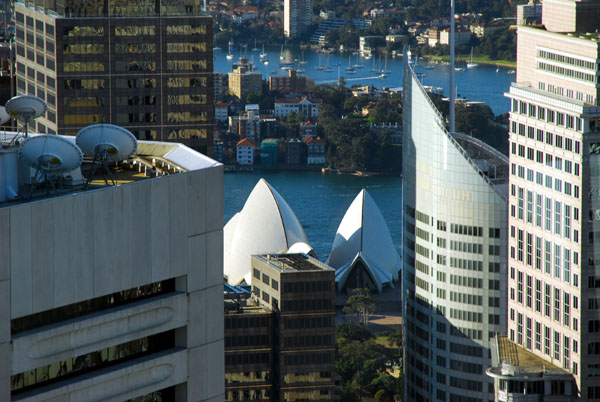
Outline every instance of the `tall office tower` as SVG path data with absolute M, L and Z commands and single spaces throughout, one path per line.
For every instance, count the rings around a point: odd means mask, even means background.
M 29 0 L 25 3 L 15 3 L 16 37 L 17 93 L 36 95 L 46 100 L 49 108 L 47 114 L 37 121 L 37 132 L 72 135 L 86 125 L 96 123 L 111 123 L 125 127 L 139 139 L 165 141 L 177 141 L 206 154 L 211 153 L 213 124 L 213 95 L 212 19 L 200 13 L 200 1 L 192 0 L 177 2 L 143 0 L 132 2 L 117 0 L 46 2 Z
M 312 0 L 284 0 L 284 34 L 286 38 L 296 39 L 305 33 L 312 24 L 312 19 L 313 9 Z
M 404 128 L 403 154 L 404 262 L 403 266 L 405 357 L 405 401 L 441 401 L 472 402 L 493 400 L 494 391 L 492 379 L 484 374 L 490 364 L 489 351 L 491 337 L 506 331 L 507 253 L 507 203 L 508 159 L 490 146 L 470 136 L 448 133 L 445 122 L 406 61 L 404 67 Z
M 78 169 L 69 180 L 55 181 L 55 189 L 48 191 L 40 182 L 29 192 L 27 183 L 33 170 L 21 160 L 32 151 L 31 137 L 20 147 L 3 144 L 0 153 L 0 263 L 1 330 L 0 335 L 0 401 L 112 401 L 135 400 L 170 401 L 224 401 L 224 364 L 222 250 L 223 204 L 223 165 L 180 144 L 139 141 L 136 153 L 113 174 L 116 185 L 106 186 L 103 179 L 92 181 L 86 186 Z M 51 135 L 41 150 L 52 150 L 53 164 L 68 163 L 77 147 L 65 137 Z M 14 198 L 20 186 L 25 196 Z M 82 168 L 89 172 L 90 162 L 84 161 Z
M 542 20 L 545 26 L 518 26 L 517 76 L 507 95 L 511 99 L 510 122 L 510 197 L 509 310 L 508 333 L 509 339 L 537 356 L 544 362 L 560 367 L 573 374 L 582 401 L 600 399 L 600 295 L 600 272 L 595 268 L 600 262 L 600 118 L 598 81 L 600 49 L 598 42 L 600 34 L 585 32 L 600 27 L 597 16 L 600 11 L 600 1 L 543 1 Z

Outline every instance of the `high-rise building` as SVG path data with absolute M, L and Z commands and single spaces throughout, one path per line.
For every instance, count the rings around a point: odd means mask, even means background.
M 64 400 L 95 401 L 148 400 L 157 401 L 222 401 L 224 397 L 224 355 L 222 278 L 223 166 L 209 158 L 180 144 L 139 141 L 136 153 L 112 172 L 116 185 L 106 186 L 104 180 L 93 180 L 86 186 L 78 169 L 69 177 L 55 181 L 53 190 L 47 191 L 41 182 L 28 185 L 32 172 L 19 155 L 19 147 L 2 143 L 0 181 L 0 297 L 2 302 L 0 341 L 0 401 Z M 68 159 L 57 151 L 52 156 L 62 162 Z M 90 171 L 91 162 L 83 162 L 84 171 Z M 76 146 L 62 139 L 68 150 Z
M 82 2 L 78 1 L 56 2 L 35 2 L 15 3 L 17 94 L 37 95 L 48 102 L 48 113 L 37 121 L 35 129 L 39 132 L 72 135 L 87 125 L 95 123 L 111 123 L 125 127 L 139 139 L 181 142 L 201 152 L 210 154 L 212 145 L 213 117 L 213 95 L 212 18 L 202 14 L 199 1 L 190 0 L 174 3 L 144 0 L 133 3 L 121 0 Z
M 594 31 L 599 27 L 600 1 L 561 1 L 549 0 L 543 2 L 542 13 L 543 26 L 518 26 L 517 45 L 517 76 L 507 95 L 511 100 L 510 121 L 510 208 L 508 334 L 510 340 L 533 354 L 546 364 L 557 366 L 572 374 L 578 388 L 572 392 L 567 386 L 559 391 L 586 400 L 600 399 L 600 274 L 595 267 L 600 263 L 600 210 L 600 132 L 599 81 L 600 35 Z
M 494 396 L 493 381 L 484 374 L 490 363 L 490 338 L 506 331 L 507 253 L 507 202 L 508 158 L 474 137 L 448 132 L 443 118 L 406 61 L 404 67 L 403 214 L 404 218 L 403 265 L 405 380 L 405 401 L 430 401 L 475 402 L 492 400 Z
M 300 37 L 308 30 L 312 23 L 312 19 L 313 9 L 312 0 L 284 0 L 284 34 L 286 38 L 294 39 Z

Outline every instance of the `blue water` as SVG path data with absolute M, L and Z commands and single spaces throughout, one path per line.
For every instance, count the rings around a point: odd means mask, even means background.
M 339 75 L 343 76 L 348 86 L 355 84 L 371 84 L 378 88 L 397 88 L 402 86 L 402 58 L 388 58 L 387 65 L 384 58 L 374 57 L 370 60 L 366 60 L 353 55 L 334 53 L 327 55 L 308 50 L 284 50 L 284 59 L 289 62 L 305 60 L 306 64 L 297 64 L 296 68 L 301 68 L 305 70 L 304 74 L 313 78 L 317 84 L 322 83 L 336 83 L 338 76 L 338 68 L 335 64 L 340 62 Z M 509 73 L 510 69 L 500 67 L 480 65 L 476 68 L 457 71 L 455 75 L 458 94 L 471 100 L 486 102 L 496 115 L 508 112 L 509 106 L 509 100 L 502 95 L 507 92 L 515 75 Z M 447 96 L 449 92 L 449 77 L 450 69 L 449 65 L 429 64 L 424 60 L 419 60 L 415 69 L 425 85 L 442 87 Z M 254 52 L 250 49 L 246 50 L 233 51 L 236 60 L 242 55 L 254 60 L 258 70 L 262 73 L 264 78 L 271 76 L 274 70 L 277 75 L 288 74 L 279 68 L 280 54 L 280 48 L 271 48 L 265 49 L 271 62 L 267 67 L 259 62 L 259 52 Z M 225 73 L 231 71 L 232 61 L 226 60 L 227 49 L 214 51 L 214 71 Z M 392 72 L 385 78 L 379 78 L 377 74 L 370 71 L 374 66 L 380 69 L 386 68 Z M 349 64 L 353 65 L 359 63 L 365 66 L 361 69 L 357 69 L 356 74 L 349 74 L 344 70 Z M 320 64 L 332 66 L 335 72 L 325 72 L 314 68 Z
M 315 172 L 280 172 L 276 173 L 238 173 L 226 174 L 224 182 L 225 194 L 225 223 L 237 212 L 240 211 L 253 188 L 261 177 L 266 179 L 286 200 L 302 224 L 308 239 L 320 259 L 325 260 L 330 251 L 337 228 L 346 210 L 362 188 L 366 189 L 376 202 L 385 219 L 394 242 L 400 253 L 401 247 L 401 193 L 402 179 L 398 177 L 366 177 L 326 174 Z M 260 227 L 255 235 L 260 236 Z

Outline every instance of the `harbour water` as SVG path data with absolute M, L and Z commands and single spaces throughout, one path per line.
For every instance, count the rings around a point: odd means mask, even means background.
M 317 84 L 337 82 L 338 76 L 343 76 L 348 86 L 355 84 L 371 84 L 378 88 L 402 88 L 402 58 L 388 58 L 386 62 L 384 57 L 374 56 L 370 61 L 355 55 L 334 53 L 324 54 L 309 50 L 290 49 L 272 48 L 265 49 L 269 60 L 269 65 L 265 65 L 259 61 L 260 51 L 252 51 L 250 45 L 246 51 L 244 47 L 232 52 L 234 59 L 230 61 L 226 58 L 228 49 L 214 50 L 214 71 L 225 73 L 231 71 L 232 62 L 242 56 L 254 61 L 258 71 L 263 74 L 263 78 L 288 73 L 280 68 L 280 61 L 294 63 L 294 68 L 304 70 L 303 74 L 312 77 Z M 474 101 L 482 101 L 487 103 L 496 115 L 506 113 L 509 108 L 509 101 L 504 96 L 515 77 L 512 69 L 486 65 L 479 65 L 478 67 L 456 71 L 456 82 L 458 95 Z M 417 60 L 415 71 L 425 85 L 443 88 L 445 94 L 449 94 L 449 65 L 439 64 L 429 64 L 425 59 Z M 374 68 L 380 70 L 384 69 L 390 71 L 383 79 L 379 73 L 370 72 Z M 362 65 L 363 67 L 355 69 L 356 73 L 347 73 L 346 66 Z M 330 72 L 315 68 L 320 66 L 330 66 Z
M 253 188 L 261 177 L 266 179 L 286 200 L 302 224 L 309 241 L 320 259 L 325 260 L 330 251 L 337 228 L 347 209 L 361 189 L 365 188 L 376 202 L 387 224 L 396 247 L 401 253 L 401 225 L 402 181 L 401 177 L 357 176 L 327 174 L 308 172 L 244 173 L 226 174 L 224 179 L 225 199 L 225 223 L 241 209 Z

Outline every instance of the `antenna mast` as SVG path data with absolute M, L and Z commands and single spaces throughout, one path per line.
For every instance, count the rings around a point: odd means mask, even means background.
M 456 99 L 455 76 L 455 16 L 455 0 L 451 0 L 450 36 L 450 93 L 449 116 L 449 131 L 453 134 L 455 131 L 455 105 Z

